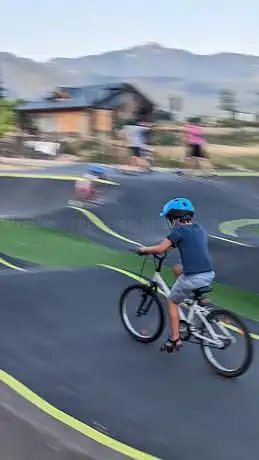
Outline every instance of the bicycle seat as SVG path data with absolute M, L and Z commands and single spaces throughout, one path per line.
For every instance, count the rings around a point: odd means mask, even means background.
M 208 293 L 212 291 L 213 290 L 212 285 L 208 285 L 210 286 L 206 286 L 196 289 L 193 290 L 195 297 L 195 298 L 199 298 L 203 296 L 203 295 Z

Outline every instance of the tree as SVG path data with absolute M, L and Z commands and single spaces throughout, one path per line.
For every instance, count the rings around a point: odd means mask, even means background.
M 11 102 L 6 100 L 5 98 L 1 97 L 0 100 L 0 137 L 1 137 L 8 132 L 11 131 L 14 125 L 14 104 Z
M 158 109 L 153 112 L 153 116 L 156 121 L 170 121 L 172 118 L 171 113 L 165 110 L 159 109 Z
M 231 115 L 234 120 L 236 115 L 237 109 L 237 102 L 236 98 L 235 93 L 230 90 L 224 90 L 220 92 L 219 97 L 219 103 L 220 109 L 227 112 Z

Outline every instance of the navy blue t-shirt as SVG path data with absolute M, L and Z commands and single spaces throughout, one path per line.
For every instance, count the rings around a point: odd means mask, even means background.
M 199 273 L 208 272 L 213 270 L 212 262 L 209 253 L 207 235 L 203 229 L 199 224 L 193 223 L 194 224 L 180 225 L 175 227 L 167 237 L 172 242 L 174 246 L 178 248 L 181 256 L 184 275 L 190 275 Z

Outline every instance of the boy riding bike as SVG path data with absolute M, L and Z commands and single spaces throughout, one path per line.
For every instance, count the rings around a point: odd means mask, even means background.
M 178 351 L 182 345 L 179 330 L 179 319 L 178 304 L 185 300 L 186 298 L 191 299 L 193 296 L 193 290 L 210 285 L 213 281 L 215 277 L 211 260 L 208 249 L 207 235 L 201 226 L 193 221 L 194 213 L 194 208 L 191 202 L 185 198 L 177 198 L 165 204 L 160 215 L 168 220 L 172 229 L 167 238 L 157 245 L 153 246 L 140 248 L 139 254 L 160 254 L 171 248 L 178 248 L 181 256 L 182 266 L 180 270 L 175 268 L 175 275 L 177 271 L 177 278 L 171 290 L 170 295 L 167 300 L 171 329 L 171 335 L 165 345 L 167 352 Z

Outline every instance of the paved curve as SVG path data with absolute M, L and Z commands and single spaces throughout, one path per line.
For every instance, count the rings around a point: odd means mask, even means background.
M 109 228 L 131 240 L 146 244 L 152 244 L 163 239 L 168 230 L 159 217 L 160 210 L 165 202 L 174 196 L 187 195 L 195 203 L 197 210 L 197 218 L 210 234 L 224 237 L 218 229 L 220 222 L 245 216 L 258 217 L 258 212 L 252 200 L 248 206 L 246 204 L 248 200 L 242 186 L 237 185 L 247 182 L 248 178 L 217 178 L 213 181 L 188 179 L 176 176 L 171 176 L 160 174 L 150 176 L 136 177 L 120 177 L 121 185 L 116 200 L 94 210 L 96 214 Z M 210 249 L 212 254 L 218 281 L 253 291 L 258 292 L 259 247 L 247 247 L 234 244 L 220 239 L 210 238 Z M 37 222 L 45 226 L 54 226 L 58 228 L 89 237 L 100 243 L 110 247 L 122 250 L 128 250 L 132 245 L 104 232 L 91 223 L 82 213 L 70 208 L 64 208 L 56 212 L 46 214 L 37 218 Z M 177 252 L 167 261 L 169 262 L 178 260 Z M 255 237 L 253 243 L 258 243 L 259 239 Z M 240 242 L 248 243 L 247 239 Z M 240 239 L 233 239 L 239 243 Z
M 26 261 L 12 257 L 3 253 L 0 253 L 0 270 L 14 270 L 22 271 L 38 267 L 38 265 L 31 262 Z
M 11 276 L 0 277 L 0 290 L 5 301 L 1 306 L 0 337 L 1 354 L 0 367 L 12 375 L 42 397 L 63 411 L 123 442 L 167 460 L 191 460 L 195 457 L 201 460 L 235 459 L 254 458 L 259 448 L 257 423 L 259 404 L 257 396 L 258 369 L 259 361 L 256 353 L 254 365 L 246 375 L 235 381 L 221 380 L 212 373 L 202 358 L 199 348 L 194 345 L 186 345 L 179 355 L 170 356 L 159 353 L 158 343 L 147 346 L 136 343 L 125 334 L 118 316 L 117 303 L 121 290 L 131 281 L 122 275 L 100 268 L 86 270 L 16 273 Z M 103 289 L 96 289 L 96 280 Z
M 203 361 L 198 347 L 186 345 L 179 355 L 173 357 L 159 354 L 158 345 L 142 346 L 131 340 L 125 334 L 118 317 L 117 304 L 120 291 L 131 282 L 122 275 L 100 268 L 83 270 L 43 271 L 34 268 L 31 272 L 7 273 L 0 277 L 1 294 L 5 301 L 0 310 L 0 367 L 25 384 L 45 399 L 62 410 L 117 439 L 166 460 L 174 458 L 188 460 L 194 456 L 200 459 L 243 459 L 244 453 L 251 459 L 259 449 L 257 422 L 259 404 L 257 396 L 258 364 L 258 353 L 251 369 L 246 375 L 234 382 L 225 381 L 215 377 Z M 244 216 L 244 209 L 252 217 L 257 216 L 255 191 L 248 206 L 244 190 L 235 185 L 232 179 L 216 179 L 208 183 L 202 180 L 190 180 L 175 177 L 173 181 L 165 176 L 157 174 L 140 178 L 121 178 L 122 192 L 117 203 L 98 208 L 97 212 L 104 222 L 116 231 L 143 243 L 153 243 L 164 235 L 164 230 L 157 220 L 153 222 L 155 211 L 160 209 L 164 201 L 173 195 L 188 194 L 198 207 L 198 217 L 210 232 L 216 229 L 216 222 Z M 253 289 L 257 280 L 251 276 L 258 267 L 258 250 L 212 240 L 211 247 L 220 275 L 224 282 L 231 271 L 234 284 L 245 277 Z M 105 234 L 88 223 L 88 230 L 95 239 L 102 238 L 106 244 L 118 245 L 125 250 L 125 244 Z M 62 196 L 62 206 L 54 206 L 55 210 L 63 207 L 63 201 L 69 191 L 69 186 Z M 40 213 L 49 211 L 46 201 Z M 85 233 L 85 217 L 80 230 Z M 222 206 L 223 199 L 228 206 L 226 211 Z M 213 203 L 209 209 L 205 208 L 208 202 Z M 62 209 L 61 213 L 75 212 Z M 37 207 L 36 203 L 32 210 L 31 216 Z M 96 281 L 102 288 L 96 289 Z M 74 225 L 78 226 L 77 214 Z M 239 198 L 236 206 L 234 197 Z M 162 197 L 157 190 L 163 190 Z M 259 344 L 255 341 L 256 351 Z
M 162 228 L 159 213 L 162 206 L 165 202 L 175 196 L 187 196 L 195 203 L 197 219 L 204 225 L 209 233 L 223 237 L 226 236 L 219 231 L 219 223 L 228 220 L 243 218 L 258 218 L 259 212 L 259 195 L 256 191 L 256 180 L 259 185 L 259 178 L 249 178 L 255 187 L 249 186 L 248 178 L 226 178 L 217 177 L 212 180 L 202 179 L 190 179 L 161 173 L 155 175 L 140 177 L 124 177 L 120 179 L 122 193 L 116 205 L 106 206 L 100 209 L 100 215 L 105 222 L 119 230 L 123 228 L 125 235 L 133 239 L 138 238 L 140 234 L 148 241 L 160 238 Z M 238 241 L 246 243 L 242 238 Z M 257 243 L 259 246 L 259 238 L 256 238 Z
M 58 180 L 43 178 L 6 177 L 0 177 L 0 218 L 8 217 L 23 218 L 28 218 L 65 207 L 73 192 L 74 182 L 69 180 Z

